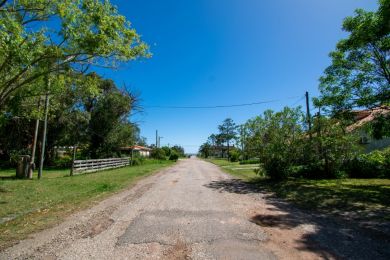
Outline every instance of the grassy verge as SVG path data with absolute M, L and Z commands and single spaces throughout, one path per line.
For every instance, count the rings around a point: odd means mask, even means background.
M 267 179 L 259 177 L 255 174 L 253 170 L 237 169 L 237 163 L 231 163 L 225 160 L 208 160 L 221 167 L 225 172 L 249 182 L 254 183 L 261 190 L 272 192 L 277 196 L 295 204 L 298 207 L 310 210 L 314 210 L 325 213 L 343 216 L 350 216 L 357 219 L 364 220 L 390 221 L 390 179 L 343 179 L 321 180 L 291 179 L 281 182 L 272 182 Z
M 0 249 L 4 248 L 12 244 L 16 241 L 25 238 L 32 233 L 54 225 L 60 222 L 67 216 L 80 209 L 93 205 L 104 198 L 133 184 L 142 177 L 148 176 L 160 169 L 174 163 L 167 161 L 149 161 L 145 165 L 121 168 L 94 173 L 69 177 L 69 170 L 49 170 L 43 172 L 43 178 L 39 181 L 35 178 L 32 180 L 0 179 Z M 14 170 L 0 171 L 0 177 L 5 177 L 14 175 Z
M 225 159 L 207 159 L 207 162 L 208 161 L 215 164 L 219 166 L 226 172 L 232 175 L 237 177 L 248 181 L 249 180 L 258 179 L 258 177 L 255 173 L 255 169 L 259 168 L 258 164 L 250 164 L 240 165 L 239 162 L 230 162 Z

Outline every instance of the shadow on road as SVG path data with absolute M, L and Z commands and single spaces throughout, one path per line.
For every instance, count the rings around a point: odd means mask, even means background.
M 228 180 L 213 181 L 208 184 L 205 185 L 206 187 L 217 190 L 221 192 L 227 192 L 241 194 L 257 193 L 259 192 L 259 188 L 253 183 L 245 182 L 239 179 L 226 179 Z
M 297 241 L 302 246 L 297 250 L 302 250 L 315 252 L 326 259 L 330 258 L 363 259 L 390 259 L 390 234 L 379 230 L 363 227 L 358 222 L 350 221 L 325 214 L 322 214 L 311 211 L 301 210 L 267 192 L 253 182 L 248 182 L 238 179 L 224 179 L 226 180 L 212 181 L 204 186 L 221 193 L 225 192 L 239 194 L 259 194 L 265 199 L 267 204 L 274 207 L 267 208 L 271 214 L 267 215 L 263 215 L 259 214 L 251 217 L 250 221 L 260 226 L 272 228 L 286 229 L 301 228 L 310 228 L 310 232 L 307 233 Z

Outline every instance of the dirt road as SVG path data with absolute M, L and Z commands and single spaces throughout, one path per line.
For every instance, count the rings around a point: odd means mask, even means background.
M 172 167 L 141 181 L 134 187 L 110 198 L 90 209 L 74 215 L 57 227 L 39 233 L 0 253 L 0 259 L 29 259 L 33 258 L 44 259 L 283 259 L 362 258 L 380 259 L 390 255 L 384 244 L 382 239 L 368 239 L 366 234 L 337 222 L 331 221 L 322 216 L 313 216 L 299 211 L 284 203 L 252 189 L 252 187 L 221 172 L 217 166 L 197 159 L 185 159 Z

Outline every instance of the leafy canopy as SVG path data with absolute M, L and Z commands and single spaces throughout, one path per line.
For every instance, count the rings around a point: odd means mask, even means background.
M 5 0 L 0 2 L 0 108 L 4 107 L 7 101 L 14 96 L 17 91 L 24 91 L 27 86 L 32 84 L 46 75 L 52 72 L 60 73 L 70 69 L 83 72 L 88 69 L 90 65 L 94 65 L 116 67 L 119 63 L 142 57 L 149 57 L 148 47 L 142 40 L 123 15 L 118 14 L 117 10 L 109 1 L 91 0 Z M 42 84 L 34 87 L 39 88 Z
M 361 9 L 356 9 L 354 17 L 347 17 L 343 23 L 343 30 L 349 33 L 348 37 L 338 42 L 336 50 L 330 53 L 332 64 L 325 70 L 324 75 L 320 79 L 320 88 L 321 95 L 319 99 L 315 99 L 316 106 L 322 107 L 332 114 L 351 109 L 355 107 L 372 107 L 385 104 L 389 104 L 390 100 L 390 4 L 390 0 L 381 0 L 379 9 L 375 12 L 368 12 Z

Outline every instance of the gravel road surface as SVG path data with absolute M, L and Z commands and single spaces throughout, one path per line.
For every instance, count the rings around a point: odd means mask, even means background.
M 250 186 L 225 174 L 216 165 L 194 158 L 180 161 L 175 165 L 139 182 L 132 188 L 110 197 L 92 208 L 73 215 L 60 225 L 36 234 L 14 246 L 0 253 L 0 259 L 335 259 L 344 258 L 363 259 L 367 257 L 373 259 L 385 259 L 390 255 L 386 238 L 374 236 L 322 216 L 314 216 L 300 211 L 283 202 L 255 190 Z

